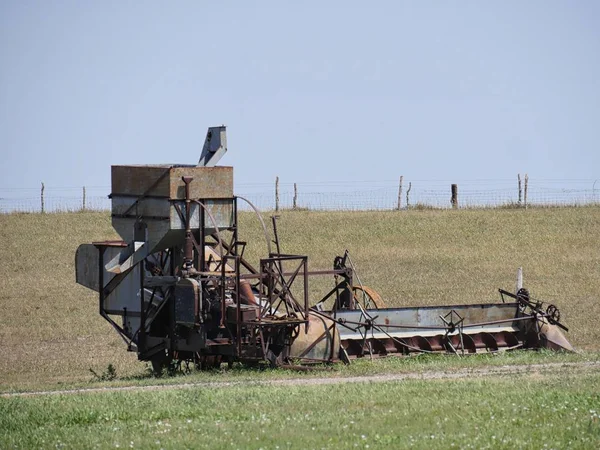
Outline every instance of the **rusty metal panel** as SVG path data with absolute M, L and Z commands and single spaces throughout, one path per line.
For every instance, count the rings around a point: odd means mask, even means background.
M 186 227 L 185 222 L 186 210 L 186 206 L 185 201 L 176 201 L 178 202 L 173 202 L 170 211 L 170 228 L 173 230 L 185 230 Z M 202 209 L 201 206 L 196 203 L 191 203 L 190 208 L 190 229 L 198 229 L 200 226 L 200 220 L 199 211 Z M 183 216 L 182 218 L 177 210 L 177 206 L 179 208 Z
M 499 320 L 514 318 L 517 311 L 514 304 L 484 304 L 462 305 L 457 305 L 445 307 L 418 307 L 418 313 L 419 315 L 417 324 L 423 326 L 438 324 L 444 324 L 439 317 L 446 315 L 451 311 L 455 311 L 464 319 L 463 324 L 466 325 Z
M 190 184 L 190 196 L 195 199 L 208 198 L 225 198 L 233 196 L 233 167 L 220 166 L 218 167 L 197 167 L 177 167 L 173 168 L 169 178 L 169 195 L 171 199 L 185 199 L 185 185 L 182 179 L 183 176 L 192 177 L 193 181 Z
M 76 279 L 77 283 L 96 291 L 99 291 L 98 284 L 98 280 L 99 270 L 98 265 L 99 261 L 98 248 L 92 244 L 82 244 L 77 248 L 75 257 Z
M 172 242 L 167 243 L 166 247 L 158 248 L 158 244 L 163 241 L 167 237 L 171 238 L 170 233 L 173 233 L 170 228 L 168 220 L 147 220 L 147 238 L 149 253 L 152 253 L 168 247 Z M 134 230 L 135 218 L 121 218 L 113 217 L 112 223 L 114 229 L 118 232 L 122 239 L 128 242 L 132 242 L 134 239 Z M 176 237 L 178 238 L 168 239 L 177 241 L 181 236 Z
M 166 171 L 170 171 L 171 165 L 113 165 L 111 168 L 111 192 L 114 194 L 125 194 L 135 196 L 140 196 L 144 194 L 164 175 Z M 169 193 L 169 178 L 167 173 L 152 190 L 149 194 L 168 197 Z
M 311 312 L 309 315 L 309 327 L 306 331 L 302 328 L 300 332 L 290 347 L 289 356 L 295 359 L 314 361 L 332 361 L 337 360 L 340 343 L 340 336 L 338 329 L 333 321 L 322 316 Z
M 215 219 L 216 225 L 219 229 L 229 228 L 233 226 L 234 218 L 234 198 L 225 198 L 223 199 L 217 199 L 205 200 L 203 202 L 211 216 Z M 185 230 L 185 222 L 180 216 L 175 206 L 172 206 L 170 214 L 170 228 L 173 230 Z M 199 212 L 203 208 L 197 203 L 192 203 L 190 209 L 190 229 L 198 229 L 200 226 L 200 219 Z M 214 229 L 215 225 L 206 211 L 204 213 L 204 223 L 207 230 Z M 186 206 L 184 201 L 179 202 L 174 202 L 180 209 L 184 217 L 186 213 Z
M 216 221 L 219 228 L 228 228 L 232 226 L 234 218 L 233 193 L 233 167 L 207 167 L 158 165 L 154 166 L 112 166 L 113 183 L 112 188 L 112 224 L 123 240 L 129 242 L 133 240 L 135 222 L 139 219 L 147 224 L 147 239 L 151 253 L 175 245 L 182 244 L 184 236 L 181 231 L 185 229 L 184 221 L 177 210 L 177 206 L 185 215 L 185 183 L 181 180 L 184 176 L 194 178 L 190 184 L 190 196 L 194 199 L 206 199 L 205 204 Z M 199 205 L 195 203 L 191 205 L 191 228 L 197 230 L 200 226 Z M 205 214 L 205 224 L 207 229 L 215 228 L 213 222 Z M 181 200 L 174 203 L 171 200 Z
M 154 198 L 144 198 L 138 201 L 138 197 L 126 196 L 122 196 L 118 194 L 112 194 L 112 215 L 121 215 L 126 214 L 134 219 L 139 216 L 156 218 L 161 217 L 169 217 L 170 205 L 168 199 Z
M 234 226 L 234 200 L 229 198 L 225 199 L 206 200 L 204 203 L 206 207 L 214 219 L 218 228 L 228 228 Z M 205 228 L 210 229 L 214 227 L 214 225 L 208 216 L 208 215 L 205 211 Z
M 185 183 L 181 180 L 184 176 L 193 178 L 190 188 L 190 194 L 192 198 L 224 198 L 233 196 L 233 167 L 224 166 L 214 167 L 203 167 L 183 165 L 172 166 L 168 165 L 116 165 L 111 167 L 111 178 L 112 182 L 111 189 L 112 195 L 131 196 L 135 197 L 145 195 L 174 199 L 185 199 Z
M 167 234 L 171 231 L 170 220 L 172 207 L 168 199 L 146 198 L 142 200 L 128 213 L 124 215 L 127 211 L 137 200 L 135 197 L 113 195 L 112 204 L 112 223 L 113 227 L 124 241 L 130 242 L 134 240 L 134 226 L 138 216 L 147 224 L 147 241 L 151 250 L 155 248 L 158 243 L 164 239 Z
M 433 336 L 445 333 L 447 328 L 440 316 L 444 317 L 452 311 L 458 313 L 464 320 L 463 324 L 466 328 L 462 332 L 466 334 L 484 332 L 515 331 L 517 328 L 512 320 L 516 317 L 518 309 L 517 304 L 511 303 L 502 304 L 484 304 L 397 308 L 371 310 L 372 315 L 377 317 L 375 321 L 377 326 L 382 331 L 373 333 L 373 337 L 380 339 L 384 338 L 388 335 L 396 337 L 425 336 Z M 360 310 L 338 310 L 336 316 L 338 320 L 347 321 L 352 328 L 352 323 L 365 322 L 365 317 Z M 354 331 L 346 327 L 340 327 L 340 339 L 356 339 L 361 338 L 361 331 Z M 507 322 L 497 323 L 487 323 L 503 321 Z

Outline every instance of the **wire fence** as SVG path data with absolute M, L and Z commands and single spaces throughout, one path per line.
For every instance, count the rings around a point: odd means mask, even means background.
M 420 208 L 451 208 L 451 182 L 428 180 L 417 180 L 404 183 L 401 189 L 397 181 L 324 182 L 283 183 L 275 188 L 274 184 L 261 183 L 236 186 L 236 193 L 248 199 L 261 210 L 287 209 L 334 210 L 352 211 L 359 210 L 386 210 Z M 580 206 L 600 204 L 600 180 L 530 180 L 526 189 L 522 186 L 520 190 L 514 180 L 469 180 L 458 183 L 457 208 L 475 208 L 517 206 Z M 47 212 L 93 210 L 98 211 L 110 210 L 111 204 L 109 197 L 110 187 L 56 187 L 46 186 L 42 192 L 39 188 L 0 188 L 0 213 L 25 212 Z M 240 209 L 249 208 L 244 204 L 240 204 Z

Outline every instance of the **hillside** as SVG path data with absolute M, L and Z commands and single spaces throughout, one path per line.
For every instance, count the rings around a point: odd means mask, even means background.
M 523 266 L 525 283 L 534 297 L 559 305 L 565 323 L 571 328 L 568 337 L 577 348 L 599 350 L 600 331 L 595 319 L 600 316 L 600 207 L 515 210 L 508 209 L 365 212 L 333 212 L 283 211 L 278 224 L 283 252 L 308 254 L 310 268 L 331 268 L 334 257 L 348 248 L 363 283 L 378 290 L 390 306 L 451 303 L 468 303 L 498 300 L 497 288 L 514 289 L 516 267 Z M 119 337 L 99 315 L 96 293 L 74 283 L 74 252 L 80 243 L 117 237 L 111 227 L 109 212 L 79 212 L 72 213 L 0 215 L 0 383 L 6 385 L 83 380 L 90 379 L 90 368 L 100 372 L 111 362 L 121 374 L 141 374 L 146 367 L 128 352 Z M 241 238 L 250 242 L 245 256 L 254 261 L 266 254 L 264 240 L 255 216 L 245 212 L 240 216 Z M 315 295 L 332 286 L 332 280 L 321 279 L 311 285 Z

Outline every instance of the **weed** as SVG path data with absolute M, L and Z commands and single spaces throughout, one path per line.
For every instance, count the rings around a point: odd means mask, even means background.
M 408 206 L 408 209 L 416 211 L 426 211 L 439 210 L 443 210 L 443 208 L 430 205 L 429 205 L 425 203 L 418 202 L 417 204 L 411 205 Z
M 94 376 L 96 381 L 110 381 L 115 380 L 117 376 L 115 367 L 111 364 L 109 363 L 106 369 L 100 375 L 91 368 L 89 368 L 89 370 Z

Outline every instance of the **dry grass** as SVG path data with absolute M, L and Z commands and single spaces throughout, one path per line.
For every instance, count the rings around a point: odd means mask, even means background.
M 498 300 L 497 287 L 513 290 L 517 266 L 524 266 L 525 283 L 535 297 L 551 301 L 560 307 L 566 324 L 572 328 L 568 338 L 579 348 L 598 350 L 600 333 L 595 319 L 600 316 L 600 207 L 519 210 L 506 209 L 443 211 L 337 212 L 288 211 L 280 213 L 279 229 L 283 252 L 309 254 L 310 268 L 331 268 L 334 256 L 349 250 L 363 283 L 376 288 L 391 306 L 475 302 Z M 120 338 L 98 314 L 96 293 L 74 283 L 74 252 L 80 243 L 117 237 L 111 227 L 109 214 L 105 212 L 82 213 L 26 214 L 0 214 L 0 385 L 27 387 L 48 383 L 82 381 L 90 378 L 89 367 L 101 373 L 110 362 L 116 367 L 119 375 L 141 373 L 145 367 L 127 352 Z M 254 262 L 267 251 L 256 218 L 249 214 L 241 214 L 241 238 L 250 242 L 247 254 Z M 331 287 L 332 279 L 311 280 L 311 292 L 317 293 Z
M 123 372 L 136 371 L 135 356 L 124 351 L 122 342 L 109 325 L 98 314 L 97 294 L 75 283 L 74 264 L 75 250 L 80 243 L 117 237 L 111 226 L 109 213 L 64 213 L 60 214 L 22 214 L 0 215 L 0 318 L 0 339 L 1 343 L 0 376 L 2 382 L 11 385 L 24 385 L 44 381 L 67 382 L 91 377 L 88 368 L 105 368 L 110 361 Z
M 421 305 L 499 301 L 498 287 L 514 290 L 517 267 L 524 267 L 524 281 L 533 296 L 557 304 L 561 310 L 565 323 L 571 328 L 569 339 L 580 348 L 599 348 L 600 327 L 595 323 L 600 310 L 600 207 L 520 210 L 492 209 L 487 210 L 358 212 L 346 213 L 314 212 L 283 212 L 279 227 L 284 253 L 309 252 L 312 267 L 331 267 L 333 255 L 349 250 L 362 282 L 378 290 L 390 306 Z

